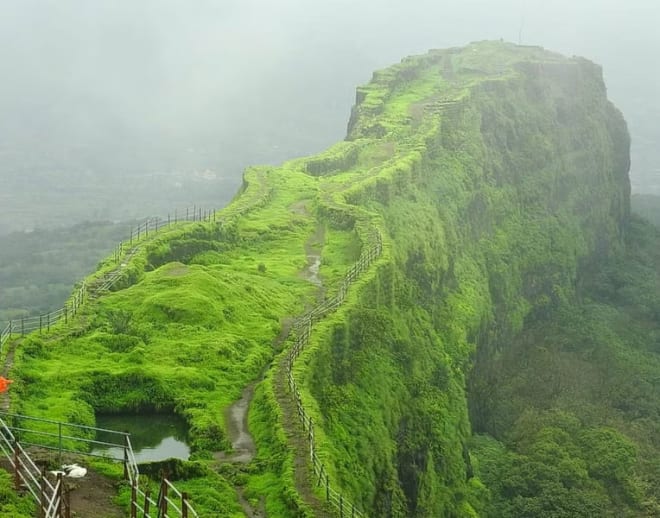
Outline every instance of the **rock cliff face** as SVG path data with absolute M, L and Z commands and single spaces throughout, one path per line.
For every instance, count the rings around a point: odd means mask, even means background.
M 599 67 L 581 58 L 569 59 L 540 49 L 485 41 L 456 49 L 431 51 L 374 74 L 373 81 L 358 90 L 345 141 L 316 156 L 294 160 L 278 168 L 255 168 L 246 172 L 243 191 L 214 219 L 166 231 L 148 239 L 134 255 L 122 288 L 89 304 L 90 319 L 74 333 L 42 343 L 36 338 L 16 362 L 30 381 L 21 394 L 21 410 L 90 422 L 96 410 L 174 409 L 189 420 L 193 445 L 199 454 L 228 446 L 226 410 L 248 383 L 266 373 L 255 389 L 248 423 L 258 449 L 243 494 L 252 502 L 262 502 L 270 517 L 317 514 L 329 492 L 326 484 L 366 515 L 411 517 L 474 516 L 483 513 L 490 494 L 480 479 L 480 460 L 471 443 L 473 431 L 500 434 L 488 396 L 494 388 L 483 367 L 499 359 L 530 322 L 537 322 L 580 297 L 584 275 L 622 249 L 629 222 L 629 140 L 624 119 L 608 100 Z M 323 465 L 323 475 L 308 475 L 306 437 L 298 437 L 295 409 L 288 401 L 286 374 L 290 366 L 300 392 L 300 402 L 314 424 L 315 454 Z M 307 332 L 291 323 L 312 322 L 311 335 L 291 365 L 285 355 L 294 342 L 290 329 Z M 207 501 L 229 506 L 231 490 L 223 477 L 215 474 Z M 325 310 L 307 320 L 296 318 L 319 303 Z M 44 411 L 40 396 L 49 390 L 49 412 Z
M 478 379 L 470 381 L 471 394 L 464 390 L 474 361 L 487 362 L 504 349 L 528 321 L 549 313 L 565 299 L 575 298 L 582 271 L 621 248 L 629 215 L 629 139 L 623 118 L 607 99 L 599 67 L 583 59 L 566 59 L 538 49 L 487 42 L 447 51 L 433 51 L 376 74 L 370 84 L 358 90 L 347 139 L 358 147 L 378 146 L 390 155 L 376 170 L 362 166 L 371 179 L 349 193 L 345 200 L 378 216 L 391 253 L 355 296 L 354 304 L 333 318 L 309 366 L 309 389 L 323 416 L 341 484 L 375 516 L 467 516 L 479 507 L 479 483 L 473 478 L 467 442 L 472 428 L 486 428 L 483 396 L 490 388 Z

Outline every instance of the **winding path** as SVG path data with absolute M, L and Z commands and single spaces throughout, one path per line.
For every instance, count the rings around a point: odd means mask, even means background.
M 313 490 L 314 484 L 308 462 L 309 448 L 305 432 L 298 425 L 298 416 L 295 402 L 288 391 L 287 372 L 288 355 L 284 354 L 278 364 L 276 374 L 274 386 L 274 392 L 283 416 L 284 431 L 287 437 L 287 442 L 294 452 L 294 480 L 297 491 L 303 500 L 312 510 L 316 518 L 333 518 L 334 514 L 328 508 L 326 503 L 318 499 Z M 318 288 L 317 297 L 322 299 L 324 288 L 319 274 L 321 261 L 320 252 L 315 250 L 311 243 L 324 233 L 320 226 L 306 245 L 307 265 L 302 273 L 303 277 Z M 284 340 L 289 336 L 289 330 L 284 335 Z
M 227 408 L 225 412 L 225 420 L 233 452 L 218 452 L 213 456 L 217 461 L 238 464 L 247 464 L 251 462 L 256 454 L 256 446 L 248 427 L 248 410 L 254 394 L 256 380 L 244 389 L 241 398 Z M 290 444 L 295 445 L 295 467 L 296 487 L 306 503 L 314 510 L 315 517 L 322 518 L 334 516 L 326 510 L 325 506 L 310 490 L 310 481 L 303 478 L 308 469 L 306 465 L 307 449 L 304 436 L 294 427 L 294 433 L 286 433 Z M 305 245 L 307 260 L 307 265 L 301 273 L 302 277 L 317 287 L 317 296 L 322 296 L 323 284 L 320 276 L 321 254 L 311 244 L 323 237 L 323 230 L 320 226 Z M 260 518 L 266 514 L 262 511 L 255 510 L 244 497 L 242 487 L 235 486 L 238 500 L 247 518 Z M 274 349 L 288 339 L 291 328 L 290 319 L 285 322 L 279 335 L 273 342 Z M 293 406 L 289 404 L 282 408 L 287 422 L 295 423 L 296 419 Z M 281 393 L 280 403 L 291 399 L 285 393 Z M 286 381 L 277 383 L 278 386 L 286 386 Z M 278 373 L 285 372 L 283 368 L 279 368 Z
M 255 381 L 245 388 L 240 399 L 227 408 L 225 415 L 225 420 L 230 441 L 232 445 L 233 453 L 217 452 L 215 455 L 215 459 L 222 462 L 241 463 L 246 464 L 252 461 L 256 453 L 256 447 L 253 438 L 248 429 L 248 409 L 252 399 L 254 391 Z

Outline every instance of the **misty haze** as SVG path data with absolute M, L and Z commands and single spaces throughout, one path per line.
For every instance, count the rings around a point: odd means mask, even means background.
M 356 85 L 366 82 L 373 71 L 408 55 L 485 39 L 500 39 L 537 45 L 569 55 L 582 55 L 602 65 L 612 100 L 623 110 L 633 135 L 633 191 L 660 194 L 658 135 L 660 72 L 655 64 L 660 42 L 655 25 L 657 8 L 651 0 L 627 2 L 466 1 L 450 6 L 431 1 L 306 3 L 299 1 L 270 2 L 156 1 L 81 2 L 66 0 L 51 2 L 4 0 L 0 9 L 0 60 L 4 71 L 0 89 L 0 232 L 41 226 L 64 225 L 84 220 L 124 220 L 152 215 L 195 204 L 216 208 L 230 200 L 239 186 L 242 169 L 251 164 L 272 163 L 317 152 L 343 137 Z

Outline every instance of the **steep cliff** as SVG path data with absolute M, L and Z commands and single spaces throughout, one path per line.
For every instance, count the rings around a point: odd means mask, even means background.
M 331 490 L 367 516 L 535 516 L 556 504 L 564 516 L 565 489 L 586 512 L 636 512 L 650 491 L 637 471 L 636 448 L 608 421 L 593 416 L 585 420 L 555 402 L 512 401 L 506 410 L 494 395 L 511 397 L 507 367 L 518 361 L 529 379 L 514 386 L 526 392 L 540 371 L 525 364 L 544 332 L 581 303 L 594 274 L 623 256 L 629 225 L 629 140 L 624 119 L 608 100 L 599 67 L 581 58 L 569 59 L 537 48 L 484 42 L 405 59 L 400 64 L 375 73 L 371 82 L 358 90 L 345 141 L 316 156 L 292 161 L 278 168 L 255 168 L 246 172 L 243 191 L 215 220 L 161 232 L 137 250 L 120 289 L 89 303 L 72 331 L 60 330 L 49 340 L 29 338 L 17 355 L 18 398 L 13 402 L 20 411 L 91 423 L 97 411 L 174 409 L 188 420 L 197 457 L 204 463 L 215 449 L 229 448 L 227 408 L 251 380 L 258 379 L 248 421 L 257 445 L 256 457 L 242 476 L 225 467 L 204 496 L 209 515 L 241 513 L 230 486 L 239 486 L 241 495 L 273 516 L 319 515 Z M 498 487 L 497 481 L 526 475 L 514 472 L 515 463 L 557 463 L 575 457 L 576 470 L 559 470 L 555 488 Z M 572 430 L 590 444 L 621 446 L 621 465 L 593 467 L 580 445 L 559 452 L 563 436 Z M 307 418 L 313 423 L 315 475 L 308 464 L 307 430 L 301 437 L 287 386 L 289 368 Z M 546 426 L 528 427 L 529 448 L 546 448 L 546 456 L 535 457 L 506 433 L 535 417 Z M 556 431 L 557 457 L 539 440 Z M 550 503 L 524 500 L 542 494 Z

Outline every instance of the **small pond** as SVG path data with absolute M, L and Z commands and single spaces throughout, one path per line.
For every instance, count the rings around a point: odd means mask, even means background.
M 175 415 L 167 414 L 147 414 L 143 415 L 127 414 L 117 415 L 96 415 L 96 426 L 103 429 L 127 432 L 131 434 L 130 438 L 135 457 L 138 463 L 164 460 L 170 458 L 175 458 L 185 460 L 189 459 L 190 449 L 186 442 L 187 434 L 187 424 L 183 419 Z M 92 450 L 92 454 L 105 455 L 119 459 L 123 458 L 123 451 L 121 447 L 97 446 Z M 103 442 L 118 443 L 118 435 L 99 431 L 95 439 Z

